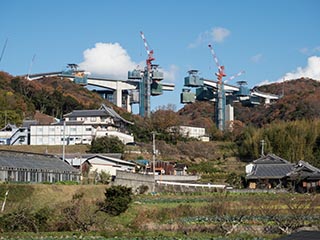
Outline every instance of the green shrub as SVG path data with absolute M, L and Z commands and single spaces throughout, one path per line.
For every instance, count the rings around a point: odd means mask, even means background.
M 106 189 L 105 194 L 106 198 L 104 202 L 100 202 L 99 204 L 100 210 L 107 213 L 112 216 L 117 216 L 124 212 L 128 209 L 129 205 L 132 200 L 132 189 L 124 186 L 113 186 L 111 187 Z

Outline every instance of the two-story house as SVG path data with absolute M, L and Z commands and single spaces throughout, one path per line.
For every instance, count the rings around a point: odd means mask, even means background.
M 97 137 L 110 136 L 116 136 L 125 144 L 132 142 L 134 142 L 134 138 L 127 130 L 128 125 L 134 124 L 123 118 L 111 108 L 103 105 L 97 110 L 75 110 L 70 113 L 64 115 L 64 121 L 52 124 L 40 125 L 30 125 L 30 145 L 61 145 L 90 144 L 93 139 Z

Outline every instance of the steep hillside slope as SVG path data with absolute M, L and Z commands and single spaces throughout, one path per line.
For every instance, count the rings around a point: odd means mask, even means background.
M 271 122 L 279 120 L 284 121 L 289 121 L 306 119 L 308 120 L 318 118 L 320 117 L 320 82 L 315 80 L 302 78 L 295 80 L 287 81 L 283 83 L 276 83 L 259 87 L 260 91 L 281 95 L 284 94 L 282 98 L 275 103 L 264 107 L 263 105 L 252 108 L 244 107 L 239 104 L 236 105 L 235 110 L 236 119 L 241 121 L 247 124 L 251 123 L 257 126 L 262 126 Z
M 283 83 L 276 83 L 259 87 L 258 88 L 259 91 L 281 95 L 284 93 L 283 97 L 274 103 L 266 106 L 263 104 L 253 107 L 246 107 L 241 105 L 241 103 L 234 103 L 235 119 L 245 124 L 252 124 L 259 127 L 277 120 L 282 121 L 289 121 L 305 119 L 314 119 L 320 117 L 320 82 L 315 80 L 302 78 L 295 80 L 287 81 Z M 215 102 L 197 102 L 195 103 L 186 105 L 178 112 L 184 124 L 209 128 L 214 125 L 215 111 Z
M 70 112 L 76 109 L 94 109 L 99 107 L 103 103 L 110 106 L 112 104 L 100 97 L 97 93 L 90 91 L 83 87 L 78 85 L 67 79 L 63 79 L 55 77 L 46 78 L 30 81 L 26 79 L 12 76 L 4 72 L 0 72 L 0 127 L 4 126 L 5 122 L 10 122 L 19 125 L 23 118 L 32 118 L 36 110 L 54 117 L 61 118 L 63 114 Z M 114 105 L 113 108 L 117 108 Z

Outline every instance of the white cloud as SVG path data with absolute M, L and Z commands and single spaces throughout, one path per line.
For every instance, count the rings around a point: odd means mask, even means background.
M 316 56 L 312 56 L 310 57 L 309 57 L 307 62 L 307 66 L 303 67 L 297 67 L 297 69 L 291 72 L 286 73 L 286 74 L 277 80 L 275 81 L 274 81 L 265 80 L 256 85 L 259 86 L 269 84 L 276 82 L 288 81 L 291 80 L 298 79 L 303 77 L 305 78 L 309 78 L 320 81 L 320 57 Z
M 252 56 L 251 59 L 252 62 L 257 63 L 261 61 L 263 55 L 262 54 L 259 54 Z
M 217 27 L 218 28 L 213 28 L 211 32 L 212 38 L 213 36 L 213 41 L 216 42 L 223 42 L 225 38 L 229 36 L 230 35 L 230 31 L 229 30 L 225 28 Z
M 119 79 L 127 79 L 127 74 L 128 70 L 131 70 L 137 67 L 138 64 L 132 61 L 126 50 L 118 43 L 96 43 L 94 48 L 88 49 L 83 52 L 84 57 L 84 61 L 78 65 L 85 70 L 91 72 L 92 75 L 97 76 Z
M 212 28 L 211 30 L 200 33 L 197 38 L 193 43 L 190 43 L 188 47 L 191 48 L 195 48 L 203 44 L 203 43 L 207 44 L 211 42 L 216 42 L 214 43 L 222 42 L 224 41 L 226 37 L 228 37 L 231 33 L 228 29 L 220 27 L 215 27 L 217 28 Z
M 320 81 L 320 57 L 316 56 L 312 56 L 308 58 L 307 66 L 303 68 L 304 67 L 298 67 L 295 71 L 286 73 L 282 78 L 277 81 L 282 81 L 283 79 L 288 80 L 297 79 L 302 77 L 315 79 Z
M 114 79 L 124 80 L 128 79 L 127 77 L 128 71 L 138 68 L 142 70 L 145 65 L 145 61 L 138 63 L 132 61 L 126 50 L 118 43 L 96 43 L 94 48 L 88 49 L 83 52 L 84 60 L 83 62 L 79 64 L 80 68 L 91 73 L 92 76 L 104 77 Z M 164 74 L 165 81 L 174 82 L 178 71 L 178 67 L 172 64 L 168 70 L 160 69 Z

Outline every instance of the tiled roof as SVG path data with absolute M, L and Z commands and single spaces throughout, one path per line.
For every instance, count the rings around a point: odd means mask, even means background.
M 258 159 L 254 160 L 253 163 L 258 164 L 289 164 L 291 163 L 286 160 L 279 157 L 274 154 L 268 154 L 265 156 L 263 156 Z
M 249 179 L 261 179 L 265 178 L 272 179 L 280 179 L 284 177 L 286 177 L 287 174 L 293 170 L 294 165 L 292 164 L 258 164 L 254 166 L 253 167 L 252 172 L 248 174 L 246 178 Z
M 104 117 L 110 116 L 116 119 L 116 120 L 120 120 L 129 124 L 133 124 L 132 122 L 128 121 L 120 116 L 118 113 L 111 108 L 106 106 L 103 103 L 99 110 L 75 110 L 70 113 L 64 115 L 64 117 L 89 117 L 106 116 Z
M 9 169 L 7 168 L 18 169 L 36 170 L 40 171 L 41 170 L 57 172 L 69 172 L 78 173 L 78 170 L 69 165 L 56 157 L 52 155 L 41 154 L 21 152 L 11 151 L 0 150 L 0 168 Z
M 88 117 L 105 116 L 109 116 L 109 114 L 108 114 L 103 110 L 75 110 L 70 113 L 63 115 L 66 117 Z
M 308 163 L 301 160 L 293 169 L 292 172 L 291 172 L 286 175 L 292 179 L 298 179 L 296 178 L 303 179 L 320 179 L 320 169 L 317 168 L 313 166 Z

